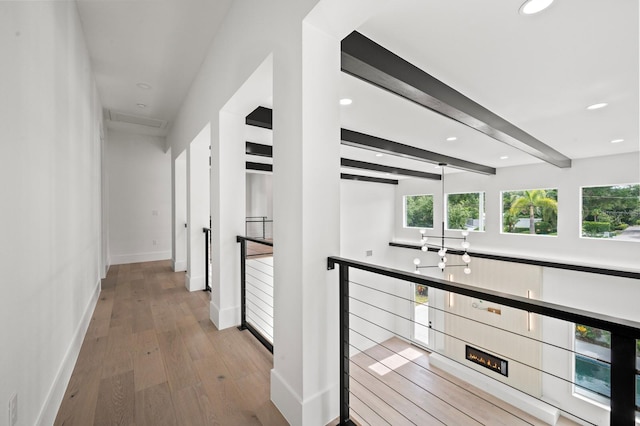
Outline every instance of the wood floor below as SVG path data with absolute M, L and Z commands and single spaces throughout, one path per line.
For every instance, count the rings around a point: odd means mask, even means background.
M 185 273 L 172 273 L 169 261 L 112 266 L 102 285 L 102 290 L 72 376 L 54 424 L 67 426 L 110 425 L 160 426 L 165 425 L 268 425 L 279 426 L 288 424 L 270 400 L 270 372 L 273 364 L 272 355 L 247 332 L 231 328 L 219 332 L 209 320 L 209 293 L 200 291 L 190 293 L 185 288 Z

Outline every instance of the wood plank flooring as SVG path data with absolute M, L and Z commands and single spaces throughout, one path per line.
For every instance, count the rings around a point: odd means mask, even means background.
M 78 426 L 97 425 L 189 425 L 271 425 L 276 426 L 288 424 L 269 399 L 269 378 L 273 356 L 247 332 L 241 332 L 234 328 L 218 331 L 209 319 L 209 293 L 200 291 L 189 293 L 185 288 L 184 273 L 172 273 L 169 261 L 112 266 L 106 279 L 102 283 L 102 290 L 74 370 L 54 425 Z
M 350 378 L 350 388 L 351 392 L 350 403 L 353 418 L 359 425 L 444 425 L 500 425 L 507 426 L 530 425 L 546 425 L 542 421 L 463 381 L 443 371 L 429 366 L 429 353 L 398 338 L 393 338 L 351 357 Z M 577 424 L 561 416 L 557 424 L 565 426 Z
M 209 319 L 209 293 L 200 291 L 190 293 L 184 287 L 184 273 L 172 273 L 169 261 L 112 266 L 102 285 L 102 290 L 73 373 L 54 425 L 79 426 L 95 425 L 174 426 L 221 425 L 225 426 L 266 425 L 280 426 L 288 424 L 269 399 L 272 355 L 246 331 L 241 332 L 234 328 L 218 331 Z M 351 402 L 353 418 L 361 425 L 447 424 L 452 425 L 540 425 L 539 421 L 472 386 L 429 366 L 427 353 L 399 339 L 392 340 L 352 357 Z M 385 372 L 385 367 L 377 363 L 407 349 L 421 352 L 411 361 Z M 558 424 L 572 424 L 564 418 Z M 410 382 L 401 376 L 411 377 Z

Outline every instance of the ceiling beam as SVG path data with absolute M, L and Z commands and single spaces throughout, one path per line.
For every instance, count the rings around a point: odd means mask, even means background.
M 341 143 L 350 146 L 377 151 L 406 158 L 437 164 L 445 163 L 447 166 L 464 170 L 484 174 L 496 174 L 496 169 L 494 168 L 429 151 L 362 133 L 342 128 L 341 131 Z M 246 124 L 271 129 L 272 127 L 272 110 L 265 107 L 257 107 L 246 119 Z M 273 147 L 246 141 L 246 153 L 251 155 L 268 156 L 272 154 L 266 155 L 268 151 L 266 147 L 272 148 Z M 436 178 L 424 177 L 428 179 L 434 179 Z
M 341 158 L 341 167 L 380 172 L 426 179 L 437 180 L 441 180 L 441 175 L 437 174 L 413 170 L 383 165 L 361 161 Z M 273 146 L 262 144 L 246 141 L 246 154 L 272 158 Z M 261 163 L 250 163 L 253 164 L 263 164 Z
M 340 178 L 346 180 L 354 180 L 370 182 L 397 185 L 399 180 L 381 178 L 366 176 L 361 176 L 341 173 Z M 259 163 L 253 162 L 246 162 L 246 170 L 262 171 L 267 172 L 273 172 L 273 166 L 270 164 Z
M 341 129 L 341 139 L 343 144 L 355 147 L 362 148 L 416 160 L 421 161 L 438 164 L 445 164 L 450 167 L 483 174 L 490 175 L 496 174 L 496 169 L 491 167 L 444 155 L 370 135 L 346 129 Z
M 264 157 L 273 157 L 272 150 L 273 152 L 273 147 L 269 145 L 246 141 L 246 154 L 250 155 L 254 155 Z
M 246 170 L 264 171 L 271 172 L 273 171 L 273 166 L 270 164 L 261 163 L 253 162 L 246 162 Z
M 398 180 L 389 179 L 381 178 L 366 176 L 347 174 L 343 173 L 340 175 L 342 180 L 354 180 L 361 181 L 378 183 L 387 184 L 398 185 Z
M 245 123 L 249 125 L 268 129 L 272 129 L 272 123 L 273 119 L 272 116 L 272 109 L 260 106 L 253 111 L 248 115 L 246 116 Z
M 440 180 L 442 175 L 431 173 L 418 171 L 407 169 L 388 166 L 343 158 L 341 158 L 341 166 L 343 167 L 363 170 L 367 170 L 405 176 L 409 176 L 419 178 L 435 180 Z
M 341 41 L 341 67 L 343 72 L 382 88 L 474 129 L 491 137 L 558 167 L 565 168 L 572 167 L 570 159 L 511 123 L 500 117 L 444 83 L 361 34 L 355 31 Z

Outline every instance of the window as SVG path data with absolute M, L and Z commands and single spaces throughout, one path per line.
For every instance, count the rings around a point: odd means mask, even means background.
M 405 201 L 405 227 L 426 228 L 433 228 L 433 195 L 409 195 L 404 197 Z
M 596 400 L 609 399 L 611 392 L 610 386 L 611 358 L 611 336 L 610 332 L 592 327 L 576 324 L 575 329 L 575 342 L 574 346 L 575 354 L 575 391 L 579 394 Z M 640 411 L 640 372 L 636 370 L 636 409 Z M 640 365 L 640 340 L 636 340 L 636 365 Z
M 576 324 L 575 329 L 575 342 L 574 346 L 575 354 L 575 392 L 596 399 L 610 397 L 610 384 L 611 336 L 609 332 L 592 327 Z
M 545 235 L 557 235 L 557 216 L 558 210 L 557 189 L 530 189 L 532 190 L 512 191 L 502 191 L 502 198 L 503 211 L 502 224 L 502 233 L 508 233 L 530 234 Z
M 485 208 L 484 205 L 484 192 L 470 193 L 447 194 L 447 216 L 446 229 L 466 229 L 476 231 L 484 231 Z
M 582 237 L 593 238 L 606 238 L 629 241 L 640 241 L 640 192 L 640 184 L 627 185 L 586 187 L 582 187 Z
M 636 372 L 636 410 L 640 412 L 640 339 L 636 340 L 636 365 L 638 369 Z

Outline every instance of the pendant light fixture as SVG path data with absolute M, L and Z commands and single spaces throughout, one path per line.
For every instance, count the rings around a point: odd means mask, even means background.
M 425 229 L 420 229 L 421 241 L 421 250 L 427 252 L 431 246 L 433 252 L 437 249 L 438 256 L 440 256 L 440 261 L 435 265 L 427 265 L 421 266 L 421 261 L 418 257 L 414 259 L 415 273 L 420 274 L 420 269 L 427 268 L 431 268 L 436 267 L 444 271 L 445 267 L 464 267 L 464 274 L 470 274 L 471 272 L 469 265 L 471 258 L 467 251 L 471 244 L 466 240 L 469 235 L 469 231 L 465 229 L 461 231 L 461 237 L 448 237 L 444 235 L 445 227 L 446 209 L 445 198 L 445 169 L 446 163 L 439 163 L 441 170 L 442 204 L 442 232 L 440 236 L 428 236 Z M 461 258 L 463 264 L 457 265 L 448 264 L 447 253 L 450 248 L 445 245 L 445 240 L 462 240 L 460 245 L 463 252 Z M 436 238 L 439 244 L 430 243 L 429 238 Z

